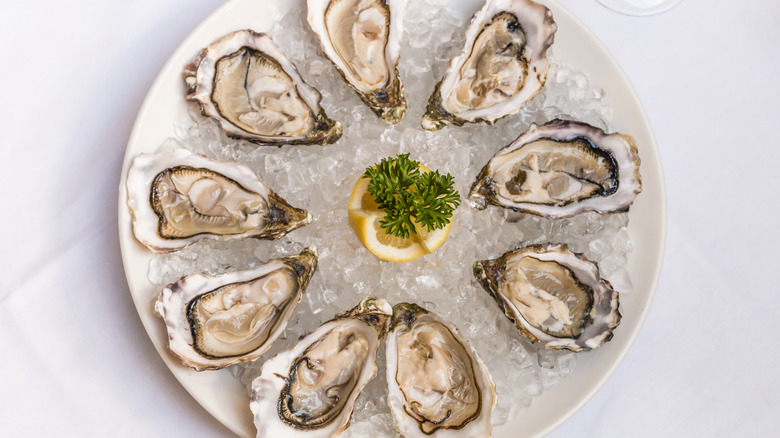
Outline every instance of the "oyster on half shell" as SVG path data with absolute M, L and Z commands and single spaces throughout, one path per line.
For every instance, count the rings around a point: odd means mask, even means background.
M 513 321 L 519 332 L 534 342 L 540 342 L 552 349 L 568 349 L 576 352 L 597 348 L 610 339 L 621 318 L 618 308 L 618 294 L 607 281 L 600 277 L 597 265 L 580 254 L 573 253 L 564 245 L 546 244 L 529 246 L 508 252 L 497 259 L 480 261 L 474 264 L 474 275 L 483 287 L 494 299 L 509 319 Z
M 303 337 L 290 349 L 281 353 L 264 363 L 260 374 L 252 383 L 250 408 L 253 414 L 258 438 L 318 438 L 335 437 L 348 427 L 356 399 L 364 387 L 377 374 L 376 353 L 380 342 L 386 331 L 388 321 L 392 314 L 392 308 L 384 299 L 366 298 L 353 309 L 339 314 L 311 333 Z
M 393 307 L 393 315 L 386 341 L 387 361 L 388 401 L 396 428 L 405 438 L 449 437 L 487 438 L 491 436 L 493 410 L 497 401 L 497 397 L 494 384 L 487 368 L 474 349 L 452 324 L 414 304 L 400 303 Z
M 223 37 L 202 50 L 185 68 L 183 72 L 187 99 L 198 103 L 203 114 L 216 120 L 228 136 L 263 145 L 306 144 L 328 144 L 336 142 L 342 135 L 342 124 L 329 119 L 320 105 L 321 95 L 317 90 L 305 83 L 296 68 L 277 47 L 268 35 L 250 30 L 239 30 Z
M 421 125 L 427 130 L 438 130 L 448 123 L 460 126 L 467 122 L 483 122 L 492 123 L 500 118 L 517 112 L 542 89 L 546 81 L 550 65 L 547 52 L 553 42 L 557 27 L 549 8 L 530 0 L 489 0 L 474 16 L 466 32 L 466 41 L 463 51 L 452 59 L 442 79 L 437 85 L 429 100 Z
M 409 0 L 307 0 L 308 8 L 308 23 L 319 39 L 324 53 L 330 59 L 344 79 L 358 94 L 363 101 L 383 120 L 390 123 L 398 123 L 404 116 L 406 109 L 406 102 L 397 69 L 400 56 L 400 46 L 403 23 L 403 15 Z
M 306 248 L 297 256 L 270 261 L 253 269 L 228 273 L 216 276 L 197 274 L 187 276 L 165 287 L 156 301 L 155 310 L 165 321 L 169 342 L 169 350 L 185 365 L 197 370 L 218 369 L 235 363 L 254 360 L 267 351 L 286 327 L 306 288 L 317 266 L 317 248 Z
M 542 126 L 533 125 L 512 143 L 498 151 L 483 168 L 472 187 L 469 196 L 472 206 L 481 209 L 486 208 L 488 202 L 495 205 L 551 218 L 569 217 L 584 211 L 607 213 L 627 210 L 641 191 L 640 159 L 633 137 L 617 133 L 607 134 L 600 129 L 581 122 L 554 120 Z
M 238 163 L 213 160 L 185 149 L 179 149 L 172 152 L 156 154 L 140 154 L 134 160 L 128 172 L 127 181 L 128 206 L 133 219 L 133 229 L 136 239 L 155 252 L 169 252 L 178 250 L 201 239 L 235 239 L 247 237 L 274 239 L 309 223 L 312 219 L 311 214 L 304 210 L 292 207 L 281 197 L 266 187 L 248 167 Z

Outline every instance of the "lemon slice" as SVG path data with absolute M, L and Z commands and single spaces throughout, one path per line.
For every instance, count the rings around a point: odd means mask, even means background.
M 369 179 L 360 176 L 351 193 L 348 204 L 349 223 L 364 246 L 372 253 L 381 259 L 396 262 L 406 262 L 411 261 L 427 253 L 431 253 L 444 243 L 449 233 L 451 226 L 451 221 L 444 228 L 429 232 L 423 227 L 415 223 L 416 234 L 407 239 L 389 235 L 382 229 L 379 223 L 384 216 L 384 212 L 380 210 L 373 197 L 368 191 Z M 424 173 L 431 170 L 421 164 L 420 168 Z

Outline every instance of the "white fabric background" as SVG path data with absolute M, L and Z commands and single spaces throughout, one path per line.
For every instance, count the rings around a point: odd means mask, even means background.
M 0 222 L 0 435 L 7 437 L 70 436 L 230 437 L 231 433 L 209 415 L 175 381 L 145 335 L 126 286 L 118 245 L 116 207 L 121 162 L 135 115 L 157 72 L 184 37 L 223 1 L 219 0 L 137 0 L 130 2 L 88 0 L 25 2 L 0 1 Z M 646 324 L 622 365 L 595 398 L 551 436 L 618 437 L 706 437 L 780 436 L 780 344 L 776 322 L 780 304 L 778 139 L 780 87 L 780 2 L 773 0 L 687 0 L 666 14 L 642 18 L 619 15 L 590 0 L 561 0 L 607 45 L 632 80 L 654 126 L 665 170 L 669 212 L 668 244 L 662 278 Z

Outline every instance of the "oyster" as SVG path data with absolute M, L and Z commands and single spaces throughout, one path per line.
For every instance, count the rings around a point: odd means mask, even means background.
M 629 136 L 617 133 L 607 134 L 600 129 L 581 122 L 556 120 L 541 126 L 533 125 L 513 142 L 499 151 L 484 167 L 472 187 L 469 196 L 472 206 L 484 210 L 487 202 L 503 207 L 553 218 L 567 217 L 589 210 L 605 213 L 628 210 L 641 189 L 640 161 L 634 139 Z
M 328 118 L 320 104 L 321 96 L 318 91 L 304 82 L 297 70 L 267 35 L 249 30 L 239 30 L 223 37 L 202 50 L 184 69 L 183 76 L 186 87 L 186 98 L 198 103 L 203 114 L 216 120 L 228 136 L 263 145 L 306 144 L 328 144 L 336 142 L 342 136 L 342 125 Z
M 173 152 L 156 154 L 140 154 L 134 160 L 128 172 L 127 182 L 128 204 L 132 216 L 135 238 L 155 252 L 172 252 L 202 239 L 232 239 L 250 237 L 271 239 L 280 237 L 310 222 L 312 218 L 307 211 L 292 207 L 285 200 L 265 186 L 249 168 L 238 163 L 216 161 L 184 149 L 179 149 Z
M 398 123 L 404 116 L 406 109 L 403 87 L 397 72 L 397 66 L 400 56 L 400 45 L 404 12 L 409 0 L 308 0 L 308 21 L 312 29 L 318 36 L 324 53 L 333 63 L 344 79 L 358 94 L 363 101 L 383 120 L 390 123 Z
M 185 365 L 197 370 L 218 369 L 239 362 L 255 360 L 267 350 L 285 328 L 317 266 L 317 248 L 307 248 L 298 256 L 270 261 L 254 269 L 215 276 L 200 274 L 189 275 L 165 287 L 156 301 L 155 310 L 165 321 L 169 342 L 169 350 Z
M 387 359 L 388 403 L 394 418 L 396 428 L 405 438 L 444 437 L 462 436 L 471 438 L 490 437 L 492 428 L 492 414 L 497 398 L 494 384 L 487 368 L 477 354 L 476 350 L 464 339 L 456 328 L 439 317 L 414 304 L 401 303 L 394 306 L 392 320 L 386 343 Z
M 553 41 L 557 26 L 548 8 L 531 0 L 487 0 L 486 4 L 474 16 L 466 32 L 466 40 L 463 52 L 452 59 L 448 68 L 429 100 L 421 125 L 427 130 L 438 130 L 448 123 L 460 126 L 467 122 L 484 122 L 491 123 L 500 118 L 517 112 L 543 88 L 550 66 L 547 52 Z
M 348 427 L 356 399 L 364 387 L 376 374 L 376 353 L 392 312 L 390 305 L 384 299 L 366 298 L 351 310 L 339 314 L 333 319 L 301 339 L 290 349 L 265 362 L 262 367 L 261 374 L 252 383 L 250 408 L 253 414 L 258 438 L 301 437 L 314 438 L 335 437 Z
M 607 281 L 600 277 L 597 265 L 579 254 L 572 253 L 565 245 L 547 244 L 529 246 L 508 252 L 496 260 L 477 261 L 473 267 L 475 277 L 524 336 L 554 349 L 567 349 L 577 352 L 599 347 L 611 339 L 621 317 L 618 308 L 618 294 Z

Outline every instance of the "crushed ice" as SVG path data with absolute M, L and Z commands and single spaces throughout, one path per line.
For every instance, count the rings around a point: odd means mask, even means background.
M 269 259 L 296 254 L 306 246 L 316 245 L 320 252 L 318 270 L 281 339 L 258 361 L 229 368 L 247 387 L 265 359 L 290 346 L 299 337 L 367 296 L 382 296 L 391 302 L 414 301 L 452 321 L 477 349 L 493 375 L 499 397 L 493 423 L 502 424 L 515 418 L 519 410 L 530 405 L 533 398 L 572 372 L 577 362 L 575 353 L 546 350 L 526 342 L 472 276 L 472 263 L 478 259 L 494 258 L 520 245 L 558 241 L 598 262 L 603 276 L 621 293 L 631 292 L 632 286 L 625 267 L 631 246 L 626 228 L 629 215 L 586 213 L 567 219 L 551 220 L 492 207 L 480 212 L 464 203 L 455 211 L 453 228 L 446 243 L 436 252 L 404 265 L 380 261 L 364 249 L 347 224 L 346 204 L 353 185 L 365 168 L 384 157 L 406 152 L 429 167 L 452 174 L 463 200 L 481 167 L 498 150 L 527 129 L 530 123 L 544 123 L 556 117 L 581 120 L 608 130 L 612 109 L 603 104 L 604 90 L 592 87 L 584 73 L 571 70 L 555 58 L 544 90 L 520 114 L 504 118 L 492 126 L 473 124 L 428 132 L 419 127 L 426 101 L 449 61 L 460 49 L 468 17 L 442 0 L 412 1 L 408 9 L 399 71 L 406 90 L 409 110 L 401 124 L 391 126 L 378 119 L 343 81 L 321 51 L 306 22 L 304 6 L 294 9 L 269 33 L 298 68 L 306 81 L 321 91 L 326 114 L 344 124 L 344 136 L 335 146 L 261 147 L 227 138 L 215 123 L 202 117 L 196 109 L 176 125 L 176 138 L 167 140 L 160 148 L 166 150 L 182 146 L 218 159 L 239 161 L 251 167 L 266 184 L 293 204 L 312 212 L 315 222 L 276 241 L 247 240 L 224 242 L 202 241 L 174 254 L 155 256 L 150 265 L 149 280 L 161 286 L 193 272 L 219 273 L 248 268 Z M 383 353 L 380 349 L 379 374 L 361 394 L 345 437 L 396 437 L 387 403 Z

